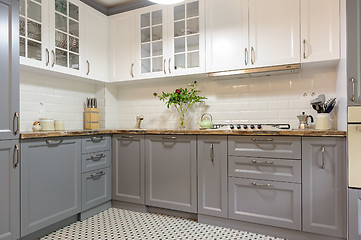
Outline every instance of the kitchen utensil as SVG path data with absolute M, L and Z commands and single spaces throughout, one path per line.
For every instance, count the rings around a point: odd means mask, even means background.
M 336 103 L 336 98 L 332 98 L 330 99 L 324 104 L 325 110 L 326 113 L 330 113 L 335 105 Z
M 98 99 L 94 98 L 94 107 L 97 108 L 97 100 Z
M 299 128 L 301 129 L 305 129 L 309 127 L 309 121 L 308 121 L 310 118 L 312 124 L 314 121 L 313 117 L 310 115 L 305 115 L 305 112 L 302 112 L 302 115 L 298 115 L 297 117 L 299 121 Z
M 334 108 L 335 104 L 336 106 L 336 101 L 332 102 L 332 104 L 326 109 L 326 113 L 330 113 Z
M 198 122 L 200 126 L 201 129 L 208 129 L 213 127 L 212 116 L 208 113 L 206 113 L 201 116 L 201 121 Z M 208 119 L 203 120 L 203 118 L 206 116 L 208 116 Z

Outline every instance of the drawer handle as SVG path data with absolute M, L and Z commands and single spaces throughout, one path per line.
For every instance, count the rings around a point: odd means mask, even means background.
M 174 136 L 171 137 L 163 137 L 164 140 L 175 140 L 178 138 Z
M 58 145 L 62 143 L 63 142 L 62 138 L 61 140 L 46 140 L 46 143 L 50 145 Z
M 90 174 L 90 177 L 93 178 L 97 178 L 105 174 L 103 173 L 105 172 L 101 171 L 99 172 Z
M 252 160 L 251 162 L 254 164 L 263 164 L 268 165 L 272 165 L 275 163 L 272 161 L 260 161 Z
M 100 154 L 96 155 L 92 155 L 90 156 L 91 160 L 96 161 L 98 161 L 106 155 L 103 154 Z
M 321 165 L 322 169 L 325 169 L 325 161 L 324 157 L 325 151 L 325 147 L 323 146 L 321 147 L 322 157 L 322 167 Z
M 259 142 L 271 142 L 274 140 L 272 138 L 262 139 L 252 138 L 252 141 Z
M 274 186 L 270 184 L 261 184 L 254 182 L 250 183 L 254 186 L 261 187 L 268 187 L 272 188 Z
M 129 139 L 134 139 L 134 136 L 127 136 L 123 135 L 122 138 Z
M 102 137 L 91 137 L 91 140 L 94 142 L 99 142 L 104 138 Z
M 355 100 L 355 78 L 351 78 L 352 86 L 352 94 L 351 101 L 354 102 Z

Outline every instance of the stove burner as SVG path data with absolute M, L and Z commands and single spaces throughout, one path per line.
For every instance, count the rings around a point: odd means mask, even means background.
M 271 130 L 286 130 L 290 129 L 290 124 L 265 124 L 241 123 L 237 124 L 214 124 L 212 128 L 213 129 L 228 129 L 235 130 L 233 129 L 242 130 L 246 130 L 250 131 L 257 130 L 266 130 L 264 131 Z

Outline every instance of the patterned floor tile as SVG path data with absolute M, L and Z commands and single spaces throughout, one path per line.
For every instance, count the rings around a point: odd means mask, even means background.
M 79 221 L 63 228 L 44 237 L 40 240 L 285 240 L 279 238 L 225 228 L 198 223 L 192 220 L 158 214 L 148 213 L 143 213 L 113 208 L 109 209 L 83 221 Z

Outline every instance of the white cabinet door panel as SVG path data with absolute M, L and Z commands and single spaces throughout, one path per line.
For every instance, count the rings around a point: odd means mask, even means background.
M 258 67 L 271 66 L 296 63 L 300 63 L 300 35 L 299 0 L 275 0 L 271 1 L 267 0 L 252 0 L 249 7 L 250 21 L 249 23 L 250 41 L 251 68 Z

